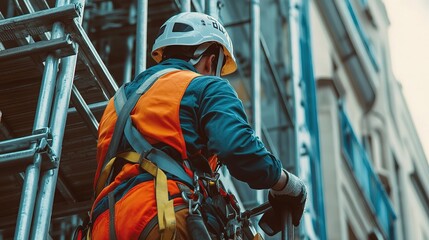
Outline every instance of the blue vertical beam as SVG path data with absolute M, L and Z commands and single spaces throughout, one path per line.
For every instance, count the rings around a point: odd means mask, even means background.
M 347 163 L 348 163 L 353 173 L 354 177 L 362 192 L 366 201 L 377 220 L 377 222 L 384 236 L 388 239 L 395 239 L 394 223 L 396 218 L 396 214 L 391 204 L 389 197 L 384 188 L 378 176 L 375 172 L 367 153 L 358 138 L 342 105 L 340 105 L 339 116 L 341 124 L 341 136 L 343 151 L 345 154 Z
M 305 83 L 305 88 L 303 89 L 306 94 L 306 120 L 311 139 L 311 144 L 312 148 L 310 152 L 311 166 L 311 180 L 313 188 L 312 190 L 313 200 L 313 206 L 316 216 L 314 219 L 317 231 L 320 239 L 326 239 L 326 226 L 324 206 L 323 189 L 320 158 L 320 149 L 318 124 L 317 105 L 316 82 L 314 78 L 313 67 L 313 63 L 311 51 L 311 40 L 309 16 L 309 0 L 304 0 L 302 5 L 301 26 L 302 30 L 301 35 L 302 64 L 303 79 Z
M 308 188 L 309 192 L 311 192 L 313 187 L 308 177 L 312 175 L 309 170 L 310 166 L 308 155 L 301 154 L 306 150 L 311 148 L 309 141 L 309 133 L 306 125 L 305 116 L 305 110 L 304 105 L 305 101 L 302 89 L 303 84 L 302 67 L 302 54 L 300 45 L 301 27 L 301 22 L 302 0 L 289 0 L 288 2 L 289 44 L 292 94 L 293 104 L 293 120 L 295 124 L 293 132 L 293 139 L 295 142 L 293 151 L 294 155 L 292 169 L 288 169 L 304 180 Z M 312 212 L 311 208 L 312 204 L 312 199 L 310 196 L 306 206 L 306 211 L 303 217 L 299 233 L 310 239 L 314 239 L 311 233 L 313 229 L 312 222 L 307 220 L 311 217 Z
M 322 180 L 321 175 L 318 131 L 316 94 L 312 63 L 308 11 L 308 0 L 289 0 L 288 9 L 291 63 L 291 76 L 293 88 L 294 111 L 296 151 L 296 163 L 294 171 L 306 182 L 309 192 L 309 196 L 303 220 L 303 227 L 301 233 L 310 239 L 326 239 L 325 220 L 324 214 Z

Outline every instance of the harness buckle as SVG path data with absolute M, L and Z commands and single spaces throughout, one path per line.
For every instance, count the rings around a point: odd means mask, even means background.
M 151 147 L 153 148 L 151 148 L 147 151 L 145 151 L 141 154 L 141 158 L 144 159 L 150 160 L 146 157 L 148 157 L 148 155 L 155 151 L 155 148 Z
M 141 153 L 138 161 L 140 173 L 143 173 L 144 171 L 142 166 L 143 160 L 146 160 L 151 161 L 147 158 L 148 156 L 148 155 L 152 153 L 152 152 L 156 150 L 153 147 L 151 148 L 147 151 L 145 151 Z

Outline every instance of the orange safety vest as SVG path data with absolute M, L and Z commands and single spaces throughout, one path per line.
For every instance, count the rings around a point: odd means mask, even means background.
M 160 77 L 145 94 L 140 97 L 136 105 L 131 112 L 132 123 L 135 127 L 149 143 L 154 144 L 162 142 L 172 147 L 181 154 L 182 159 L 188 159 L 186 147 L 180 124 L 179 114 L 180 104 L 186 90 L 191 81 L 199 75 L 191 71 L 178 70 L 166 74 Z M 114 219 L 116 235 L 122 239 L 138 239 L 142 232 L 151 221 L 156 218 L 157 210 L 154 180 L 149 180 L 135 185 L 120 198 L 115 200 L 114 213 Z M 113 133 L 118 116 L 115 109 L 113 98 L 108 104 L 100 122 L 97 157 L 98 165 L 94 185 L 96 186 Z M 91 213 L 98 203 L 123 182 L 142 173 L 139 164 L 133 164 L 127 163 L 108 186 L 104 188 L 96 198 Z M 109 221 L 110 217 L 109 208 L 92 221 L 92 239 L 109 239 Z M 168 191 L 170 196 L 180 196 L 181 191 L 176 181 L 168 179 Z M 180 197 L 173 199 L 175 208 L 186 205 L 184 200 Z M 188 174 L 192 175 L 191 171 L 186 168 Z

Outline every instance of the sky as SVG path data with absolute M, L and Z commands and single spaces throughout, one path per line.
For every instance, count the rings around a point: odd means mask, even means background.
M 389 37 L 391 54 L 393 71 L 396 78 L 403 85 L 403 92 L 405 97 L 419 136 L 426 154 L 426 157 L 429 162 L 429 62 L 429 0 L 384 0 L 391 24 L 389 31 Z

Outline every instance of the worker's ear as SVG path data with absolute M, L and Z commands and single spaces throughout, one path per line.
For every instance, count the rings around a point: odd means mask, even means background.
M 204 75 L 215 75 L 215 70 L 213 67 L 214 64 L 213 63 L 215 60 L 215 55 L 213 54 L 207 56 L 203 56 L 199 62 L 195 65 L 196 70 L 201 74 Z
M 216 66 L 216 64 L 214 63 L 216 56 L 213 54 L 212 54 L 208 57 L 208 61 L 206 63 L 206 67 L 208 71 L 211 74 L 209 75 L 214 75 L 216 74 L 216 70 L 214 66 Z

